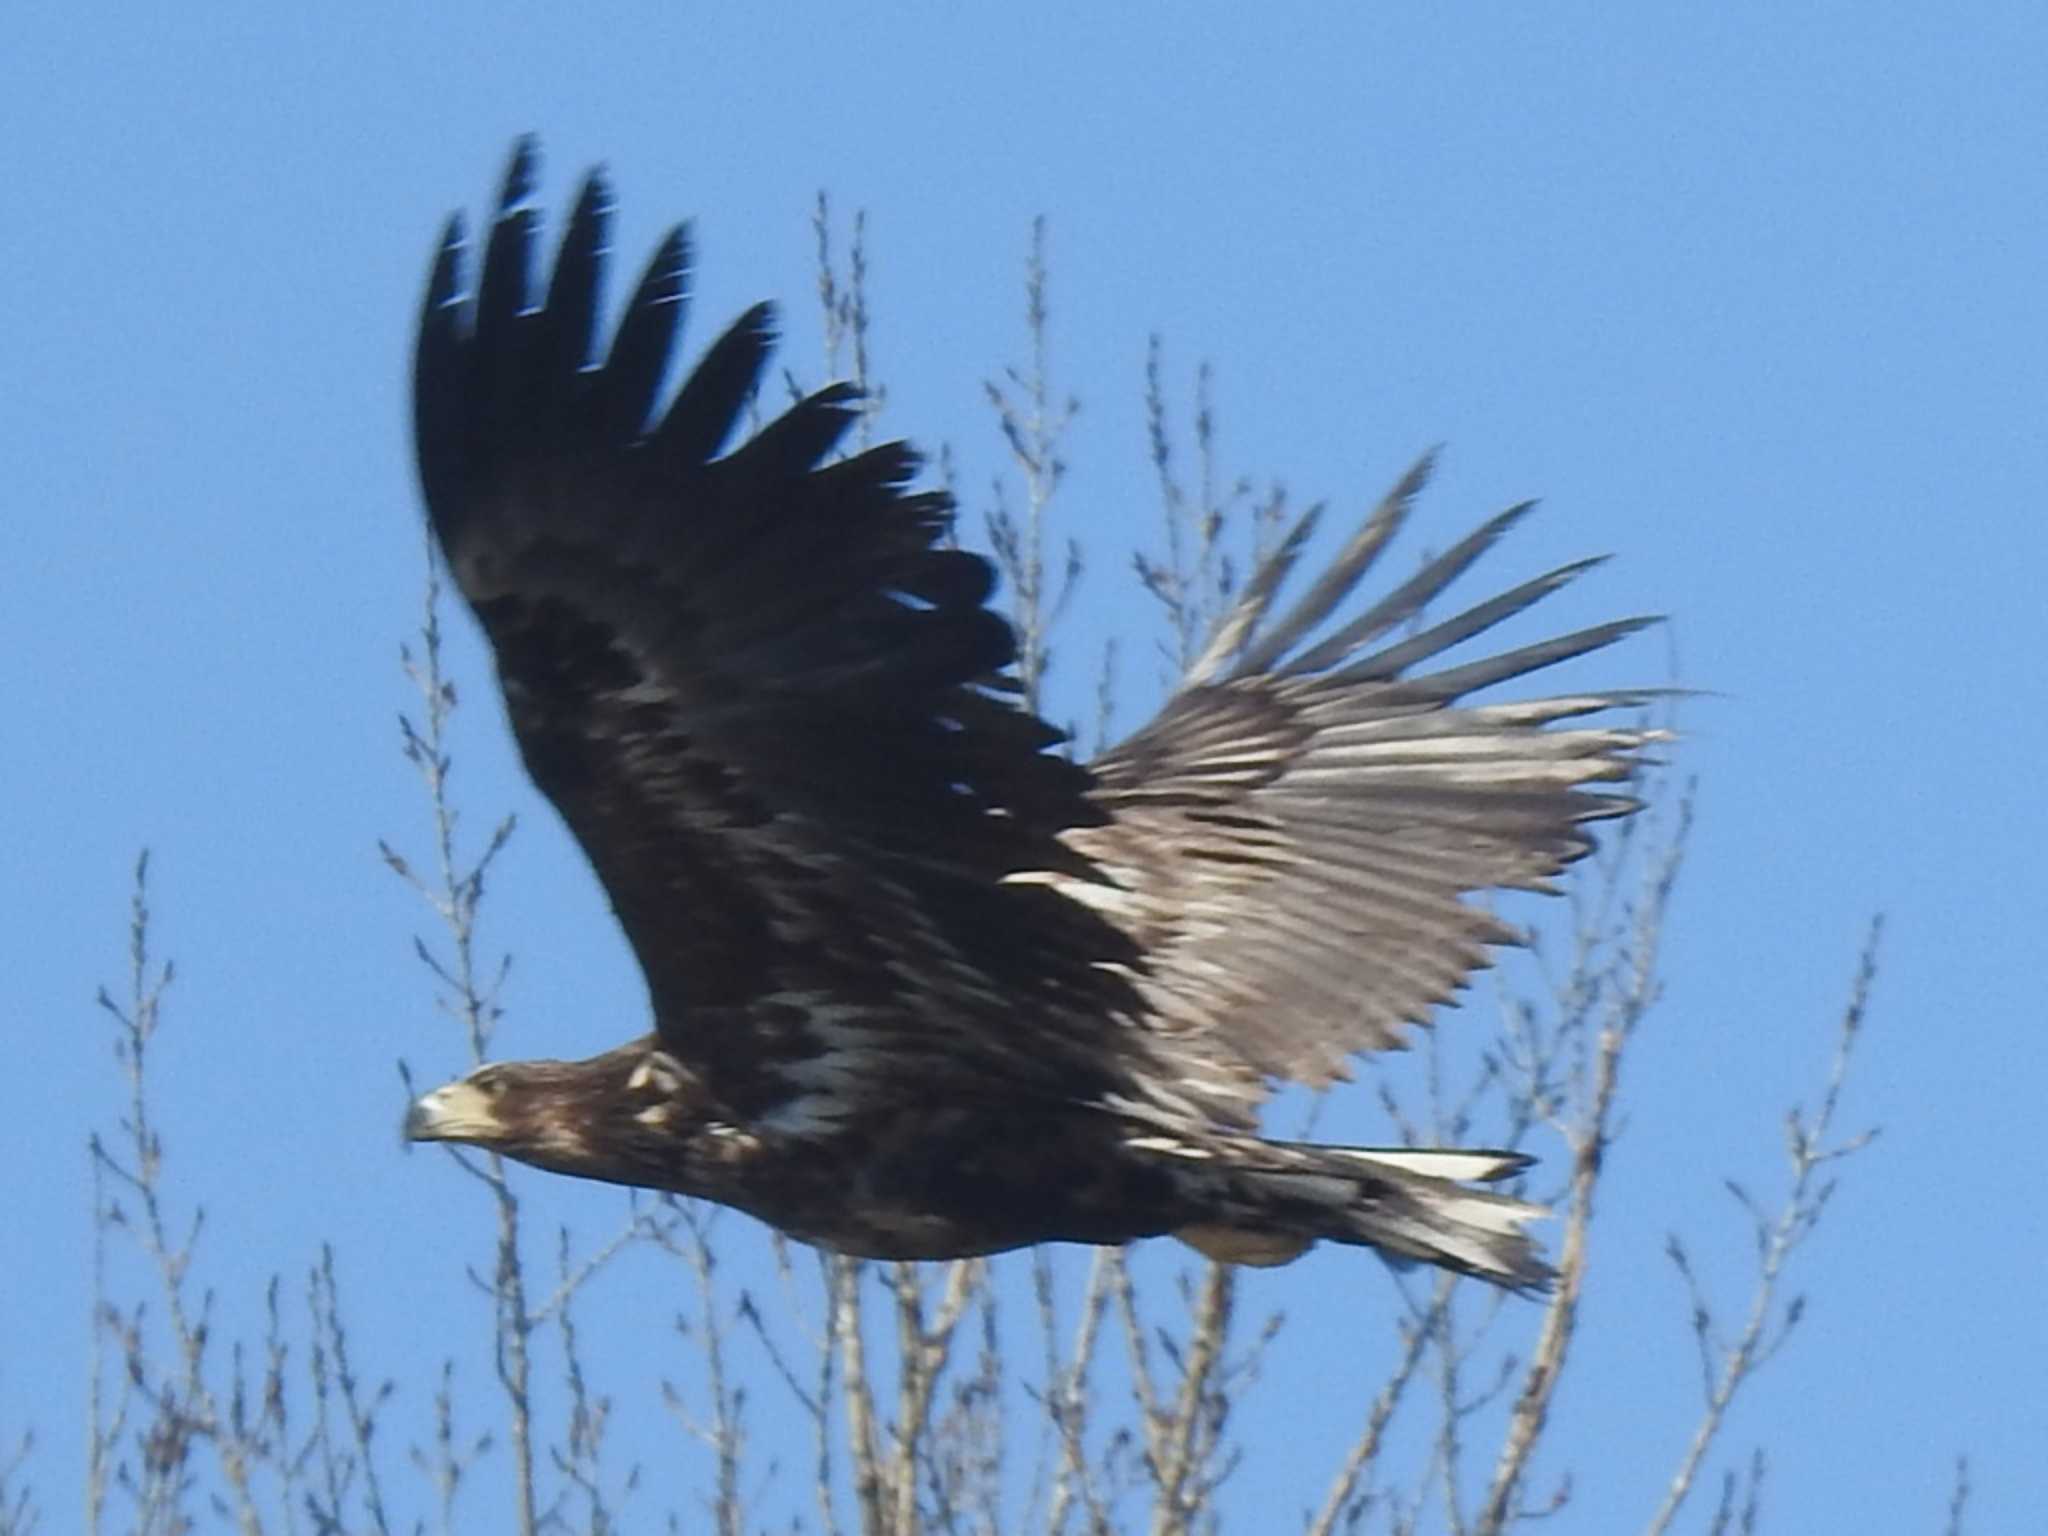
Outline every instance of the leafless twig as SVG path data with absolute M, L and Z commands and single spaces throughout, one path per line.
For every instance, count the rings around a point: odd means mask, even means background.
M 1817 1228 L 1839 1184 L 1831 1168 L 1866 1148 L 1879 1132 L 1873 1128 L 1834 1140 L 1841 1095 L 1867 1012 L 1882 936 L 1882 919 L 1872 923 L 1838 1030 L 1833 1057 L 1818 1108 L 1809 1114 L 1794 1108 L 1785 1117 L 1785 1138 L 1790 1177 L 1787 1191 L 1776 1212 L 1768 1212 L 1733 1180 L 1727 1186 L 1749 1220 L 1758 1275 L 1744 1321 L 1732 1340 L 1719 1337 L 1712 1308 L 1682 1242 L 1675 1234 L 1667 1240 L 1667 1252 L 1687 1287 L 1695 1340 L 1702 1360 L 1704 1409 L 1662 1503 L 1646 1527 L 1646 1536 L 1662 1536 L 1684 1503 L 1737 1394 L 1782 1348 L 1805 1315 L 1806 1297 L 1796 1294 L 1780 1310 L 1777 1300 L 1789 1260 Z
M 1081 547 L 1069 539 L 1060 576 L 1048 579 L 1043 550 L 1048 509 L 1067 471 L 1060 444 L 1080 405 L 1072 396 L 1057 402 L 1051 372 L 1045 218 L 1034 219 L 1026 282 L 1027 320 L 1031 359 L 1026 367 L 1005 367 L 1002 381 L 987 381 L 984 388 L 1005 440 L 1025 482 L 1025 509 L 1021 518 L 1010 509 L 1002 480 L 996 479 L 986 525 L 995 561 L 1011 585 L 1011 616 L 1017 631 L 1017 671 L 1027 709 L 1040 710 L 1043 684 L 1053 659 L 1049 636 L 1071 600 L 1083 570 Z

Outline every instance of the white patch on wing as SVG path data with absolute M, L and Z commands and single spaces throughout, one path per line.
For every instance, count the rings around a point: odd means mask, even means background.
M 633 1091 L 640 1091 L 651 1086 L 661 1095 L 674 1096 L 680 1089 L 684 1080 L 683 1073 L 673 1059 L 658 1051 L 650 1051 L 635 1065 L 626 1082 L 626 1087 Z
M 777 1074 L 781 1080 L 800 1090 L 833 1094 L 854 1087 L 868 1075 L 865 1063 L 857 1057 L 845 1052 L 828 1052 L 818 1056 L 781 1067 Z
M 1043 885 L 1089 909 L 1113 918 L 1128 918 L 1136 916 L 1140 909 L 1137 896 L 1122 883 L 1115 884 L 1079 879 L 1061 872 L 1040 870 L 1020 870 L 1004 875 L 999 883 L 1013 885 Z M 1119 879 L 1119 872 L 1105 868 L 1104 872 L 1113 880 Z
M 639 680 L 625 688 L 611 690 L 610 697 L 624 704 L 640 706 L 649 705 L 671 705 L 675 703 L 675 693 L 670 687 L 643 674 Z
M 806 1093 L 791 1099 L 757 1118 L 756 1127 L 763 1132 L 801 1139 L 824 1136 L 838 1130 L 851 1107 L 844 1101 L 830 1094 Z
M 1163 1136 L 1139 1136 L 1125 1138 L 1123 1145 L 1134 1150 L 1157 1152 L 1186 1159 L 1201 1161 L 1213 1159 L 1214 1154 L 1211 1150 L 1175 1138 Z
M 813 991 L 786 991 L 767 995 L 762 1002 L 779 1009 L 792 1009 L 803 1015 L 799 1038 L 818 1048 L 814 1055 L 777 1063 L 776 1075 L 795 1092 L 755 1122 L 758 1130 L 798 1137 L 822 1136 L 836 1131 L 845 1119 L 859 1110 L 866 1095 L 862 1089 L 887 1069 L 889 1031 L 879 1025 L 873 1009 L 834 1001 L 825 994 Z

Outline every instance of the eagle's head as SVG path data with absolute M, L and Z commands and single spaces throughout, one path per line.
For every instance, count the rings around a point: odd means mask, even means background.
M 533 1060 L 490 1063 L 415 1100 L 406 1114 L 403 1130 L 407 1140 L 464 1142 L 555 1172 L 615 1182 L 676 1189 L 687 1184 L 694 1143 L 707 1124 L 702 1081 L 649 1037 L 584 1061 Z

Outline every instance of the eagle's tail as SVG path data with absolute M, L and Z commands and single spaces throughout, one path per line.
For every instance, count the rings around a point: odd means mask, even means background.
M 1371 1148 L 1261 1142 L 1244 1160 L 1230 1159 L 1221 1171 L 1227 1187 L 1213 1218 L 1179 1228 L 1174 1234 L 1212 1258 L 1243 1264 L 1287 1263 L 1319 1239 L 1369 1246 L 1398 1266 L 1421 1262 L 1481 1278 L 1519 1292 L 1546 1290 L 1554 1273 L 1523 1228 L 1548 1213 L 1545 1207 L 1501 1193 L 1467 1187 L 1513 1177 L 1533 1161 L 1521 1153 L 1479 1149 Z

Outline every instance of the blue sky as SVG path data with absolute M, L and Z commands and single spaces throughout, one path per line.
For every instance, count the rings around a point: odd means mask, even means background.
M 397 1057 L 431 1078 L 458 1065 L 409 949 L 422 915 L 374 856 L 375 839 L 422 845 L 419 797 L 396 751 L 397 645 L 417 619 L 422 542 L 405 425 L 409 329 L 441 219 L 482 205 L 515 132 L 542 134 L 554 208 L 592 162 L 612 168 L 628 264 L 677 216 L 695 216 L 700 255 L 693 345 L 758 297 L 785 301 L 792 367 L 819 376 L 808 215 L 817 189 L 869 214 L 878 358 L 894 431 L 955 449 L 972 511 L 1002 455 L 980 384 L 1024 351 L 1019 280 L 1031 217 L 1051 220 L 1055 366 L 1080 399 L 1063 524 L 1093 556 L 1069 655 L 1151 623 L 1126 555 L 1156 537 L 1140 395 L 1149 332 L 1182 372 L 1211 359 L 1229 466 L 1359 511 L 1426 445 L 1450 444 L 1421 525 L 1434 544 L 1531 493 L 1546 505 L 1488 564 L 1496 583 L 1602 550 L 1621 557 L 1556 603 L 1558 625 L 1668 611 L 1684 680 L 1719 694 L 1686 715 L 1701 815 L 1669 949 L 1669 996 L 1640 1054 L 1567 1423 L 1580 1530 L 1624 1529 L 1651 1508 L 1695 1414 L 1682 1296 L 1660 1253 L 1665 1231 L 1685 1231 L 1732 1303 L 1745 1272 L 1724 1174 L 1773 1190 L 1783 1109 L 1813 1089 L 1870 914 L 1891 919 L 1875 1011 L 1847 1111 L 1885 1134 L 1850 1174 L 1802 1268 L 1813 1316 L 1730 1424 L 1729 1453 L 1770 1448 L 1772 1529 L 1937 1529 L 1953 1454 L 1970 1452 L 1983 1530 L 2048 1503 L 2038 1430 L 2048 1340 L 2033 1299 L 2048 1247 L 2029 1136 L 2042 1078 L 2043 643 L 2041 495 L 2048 482 L 2048 224 L 2039 87 L 2048 23 L 2037 6 L 1271 8 L 520 6 L 175 9 L 17 3 L 0 12 L 0 139 L 13 149 L 0 228 L 0 451 L 10 552 L 0 563 L 0 640 L 11 707 L 0 830 L 11 1070 L 0 1074 L 0 1165 L 13 1170 L 0 1317 L 0 1431 L 39 1424 L 38 1488 L 53 1518 L 74 1506 L 87 1327 L 87 1131 L 118 1113 L 95 985 L 120 980 L 127 874 L 139 846 L 155 850 L 160 947 L 181 965 L 160 1083 L 174 1178 L 207 1200 L 223 1304 L 337 1241 L 361 1339 L 395 1370 L 481 1322 L 459 1272 L 485 1217 L 450 1167 L 396 1150 Z M 508 1051 L 575 1054 L 639 1031 L 641 993 L 592 880 L 517 769 L 466 629 L 459 765 L 473 824 L 520 812 L 486 937 L 517 952 Z M 1276 1386 L 1237 1423 L 1256 1455 L 1233 1496 L 1288 1509 L 1322 1487 L 1286 1403 L 1350 1403 L 1341 1362 L 1383 1349 L 1394 1294 L 1369 1260 L 1332 1251 L 1251 1282 L 1256 1305 L 1288 1308 L 1313 1399 Z M 664 1305 L 645 1274 L 590 1307 L 622 1336 Z M 1607 681 L 1664 681 L 1667 648 L 1643 639 L 1601 665 Z M 614 1197 L 568 1188 L 544 1208 L 597 1233 Z

